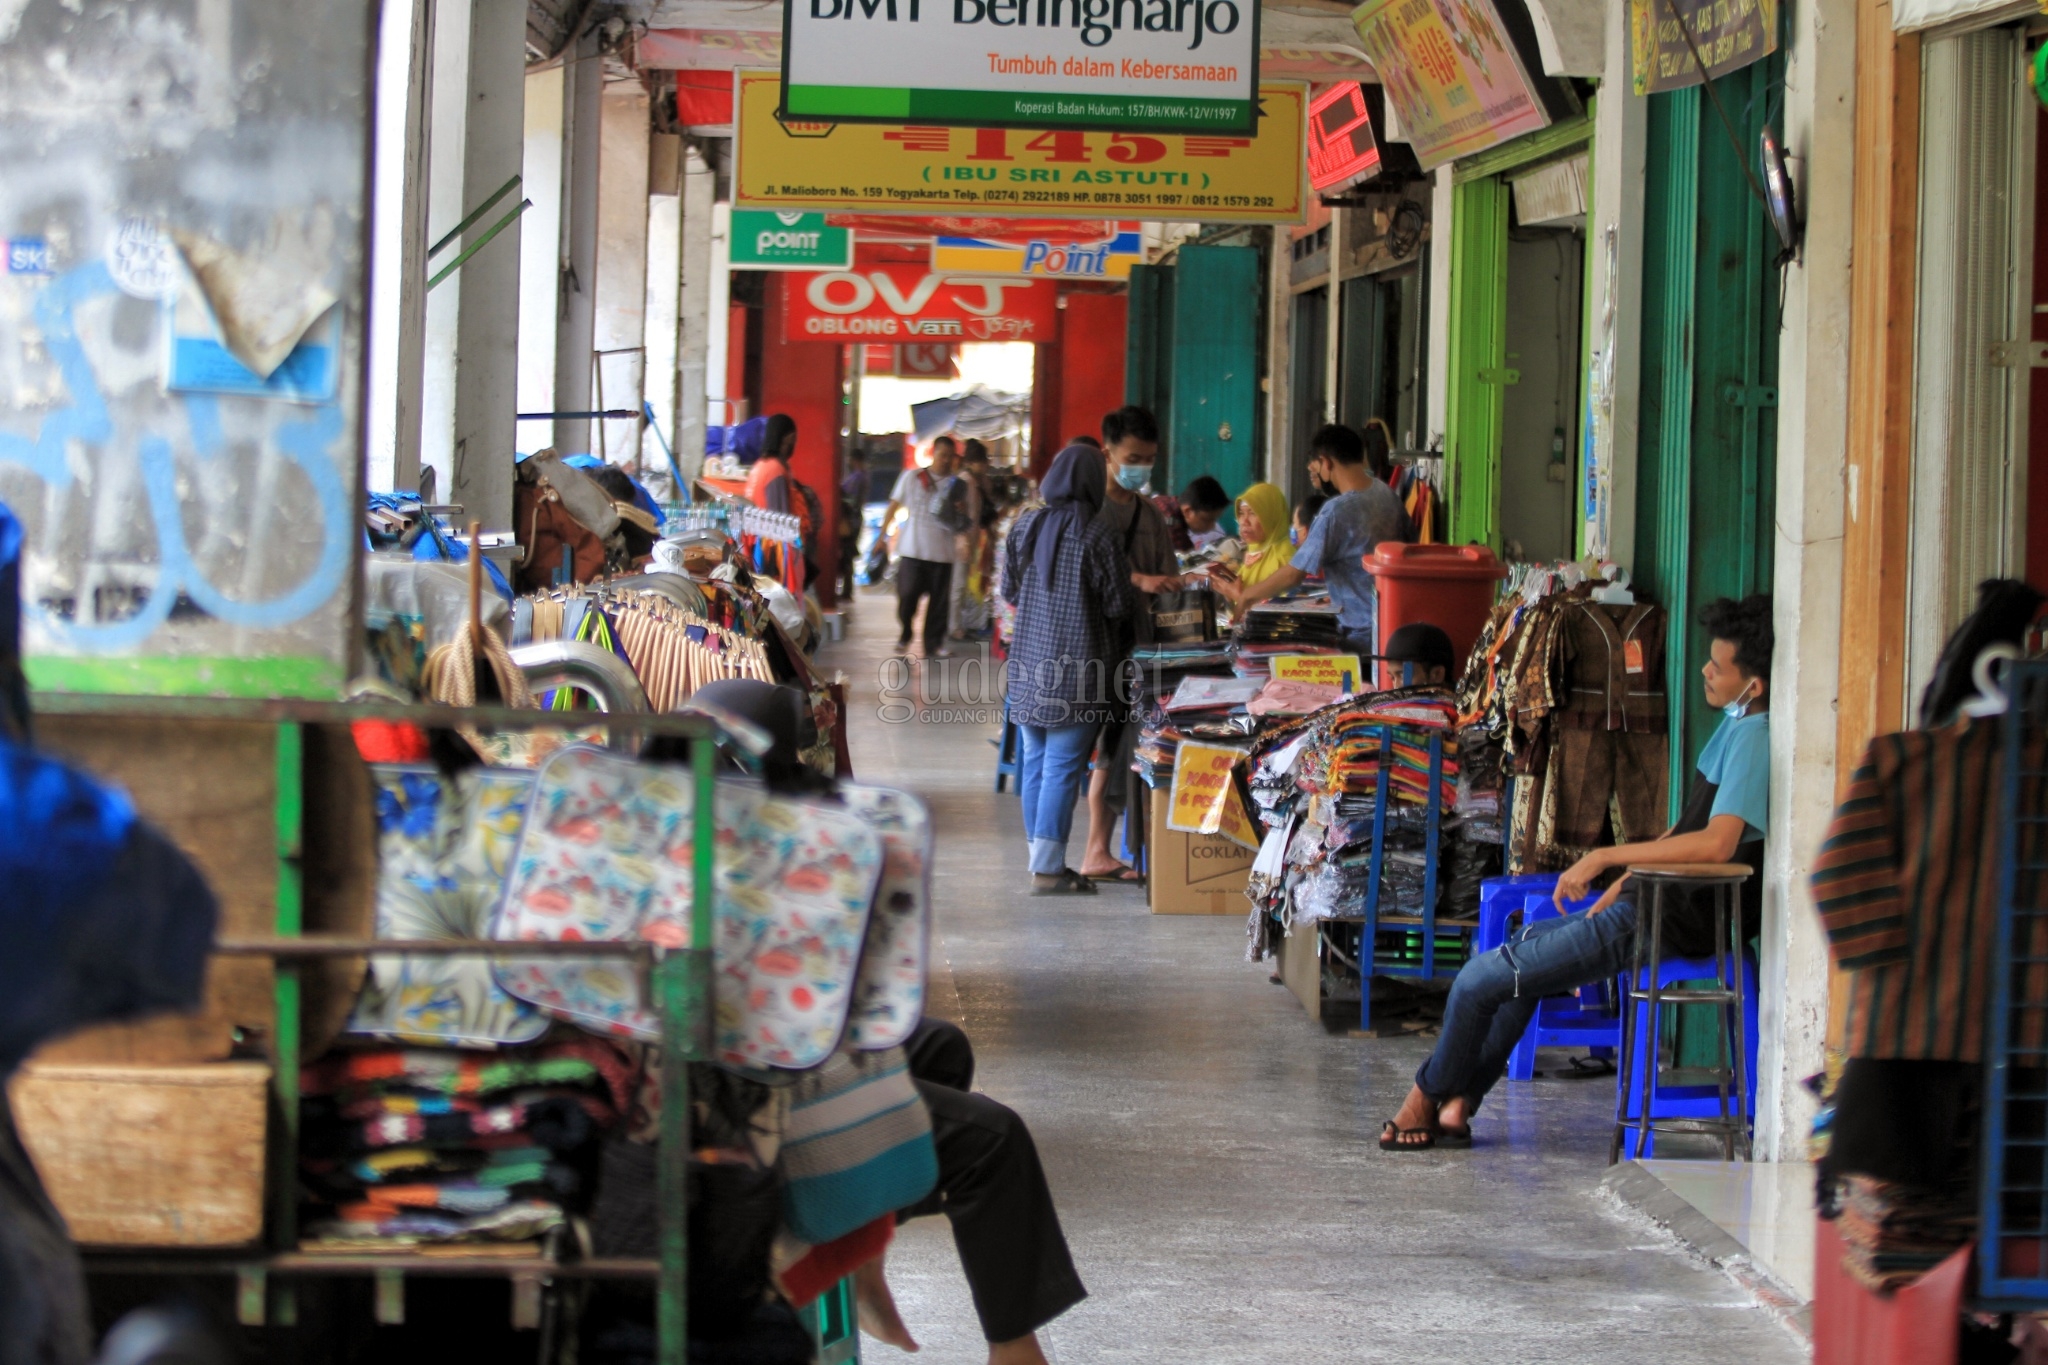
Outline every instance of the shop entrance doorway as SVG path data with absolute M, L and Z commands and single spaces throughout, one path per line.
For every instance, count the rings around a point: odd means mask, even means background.
M 1499 476 L 1499 533 L 1503 553 L 1511 560 L 1540 561 L 1570 558 L 1575 552 L 1576 515 L 1571 453 L 1576 450 L 1582 368 L 1578 363 L 1583 291 L 1584 234 L 1579 227 L 1516 228 L 1507 243 L 1505 363 L 1519 378 L 1504 387 Z

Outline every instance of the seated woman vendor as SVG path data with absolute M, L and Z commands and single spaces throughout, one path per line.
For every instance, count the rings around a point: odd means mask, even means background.
M 1458 973 L 1447 1002 L 1439 1042 L 1420 1069 L 1403 1107 L 1383 1126 L 1379 1146 L 1391 1152 L 1472 1145 L 1471 1119 L 1488 1091 L 1503 1077 L 1510 1055 L 1543 998 L 1616 976 L 1630 964 L 1638 914 L 1624 871 L 1587 910 L 1525 925 L 1501 947 L 1474 958 Z M 1555 895 L 1560 911 L 1590 894 L 1598 878 L 1636 863 L 1748 863 L 1753 872 L 1741 891 L 1743 937 L 1757 933 L 1761 905 L 1760 876 L 1769 802 L 1769 684 L 1773 639 L 1770 598 L 1758 594 L 1738 602 L 1724 598 L 1705 607 L 1700 618 L 1712 641 L 1702 672 L 1706 700 L 1726 714 L 1701 755 L 1689 798 L 1677 823 L 1658 840 L 1591 849 L 1561 876 Z M 1664 913 L 1661 950 L 1671 957 L 1705 956 L 1713 951 L 1713 916 L 1705 897 L 1693 904 L 1669 903 Z

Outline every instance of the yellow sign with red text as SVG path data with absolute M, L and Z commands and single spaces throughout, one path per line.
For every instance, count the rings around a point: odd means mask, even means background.
M 734 198 L 738 207 L 824 209 L 935 214 L 966 212 L 1097 219 L 1299 223 L 1305 215 L 1304 143 L 1305 85 L 1277 81 L 1260 85 L 1258 132 L 1251 136 L 800 122 L 777 119 L 782 79 L 776 72 L 735 71 L 737 140 Z
M 1363 676 L 1361 662 L 1356 654 L 1338 655 L 1274 655 L 1271 660 L 1271 676 L 1277 679 L 1338 686 L 1348 693 L 1361 690 Z
M 1168 829 L 1191 834 L 1219 834 L 1244 847 L 1256 849 L 1261 842 L 1232 779 L 1233 769 L 1246 755 L 1239 749 L 1183 741 L 1176 753 L 1167 819 Z

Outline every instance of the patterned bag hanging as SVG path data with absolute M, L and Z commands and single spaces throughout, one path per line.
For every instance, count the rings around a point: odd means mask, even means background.
M 922 1016 L 927 978 L 933 824 L 928 808 L 918 798 L 894 789 L 848 783 L 838 790 L 848 809 L 861 817 L 882 839 L 885 867 L 866 932 L 847 1036 L 848 1045 L 866 1052 L 895 1047 L 905 1043 Z
M 799 1077 L 793 1087 L 781 1154 L 785 1177 L 784 1214 L 789 1233 L 816 1246 L 845 1235 L 880 1217 L 919 1202 L 937 1185 L 938 1167 L 929 1114 L 916 1090 L 900 1047 L 872 1053 L 837 1051 L 821 1066 Z

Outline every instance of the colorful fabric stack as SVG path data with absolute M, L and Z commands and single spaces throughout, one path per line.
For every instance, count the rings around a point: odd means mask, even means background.
M 1420 805 L 1428 798 L 1431 738 L 1442 736 L 1442 766 L 1437 798 L 1446 814 L 1454 808 L 1458 767 L 1454 706 L 1439 692 L 1412 689 L 1339 704 L 1313 716 L 1319 739 L 1305 751 L 1297 767 L 1297 782 L 1307 791 L 1375 795 L 1383 753 L 1390 755 L 1389 800 Z
M 1946 1191 L 1913 1186 L 1852 1174 L 1840 1182 L 1841 1210 L 1837 1226 L 1845 1248 L 1843 1265 L 1862 1285 L 1885 1294 L 1913 1282 L 1975 1237 L 1978 1226 L 1974 1192 L 1965 1181 Z
M 619 1048 L 593 1038 L 566 1039 L 501 1053 L 396 1047 L 332 1053 L 303 1071 L 303 1174 L 309 1195 L 308 1246 L 317 1249 L 461 1242 L 535 1241 L 561 1225 L 584 1191 L 586 1167 L 597 1136 L 616 1122 L 630 1100 L 633 1068 Z

